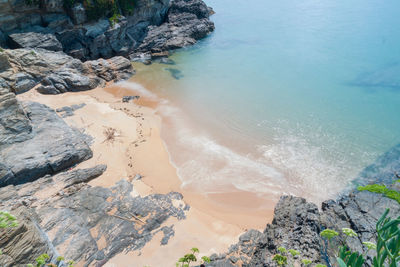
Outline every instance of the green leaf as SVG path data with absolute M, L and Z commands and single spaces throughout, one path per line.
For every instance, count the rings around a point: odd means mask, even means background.
M 390 210 L 388 209 L 386 209 L 386 210 L 379 220 L 378 221 L 376 225 L 380 225 L 383 220 L 385 219 L 388 214 Z
M 202 259 L 204 263 L 210 263 L 211 261 L 209 257 L 205 256 L 204 256 L 200 259 Z
M 329 240 L 336 236 L 338 236 L 338 233 L 335 231 L 331 229 L 327 229 L 323 230 L 320 234 L 320 236 Z
M 291 257 L 294 257 L 300 254 L 300 252 L 296 250 L 292 249 L 289 249 L 289 253 L 293 256 Z
M 349 228 L 342 228 L 342 232 L 346 235 L 350 237 L 356 237 L 357 235 L 357 233 L 353 230 Z
M 195 247 L 194 247 L 190 250 L 194 253 L 199 253 L 199 249 Z
M 284 254 L 288 253 L 287 252 L 286 248 L 282 247 L 279 247 L 278 250 L 280 253 Z
M 340 267 L 347 267 L 346 263 L 340 258 L 338 256 L 337 260 Z

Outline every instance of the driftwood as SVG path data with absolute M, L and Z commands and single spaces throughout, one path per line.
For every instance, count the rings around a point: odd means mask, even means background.
M 111 216 L 127 221 L 135 223 L 137 221 L 129 219 L 124 217 L 112 214 Z M 145 223 L 145 222 L 136 216 L 131 213 L 128 213 L 137 220 L 143 223 L 144 225 Z

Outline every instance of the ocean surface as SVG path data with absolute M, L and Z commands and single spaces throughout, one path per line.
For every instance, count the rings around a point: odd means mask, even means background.
M 216 26 L 215 32 L 191 48 L 180 50 L 171 57 L 177 65 L 154 64 L 149 67 L 140 66 L 135 80 L 147 85 L 148 89 L 132 83 L 125 84 L 160 102 L 156 110 L 163 118 L 162 134 L 171 157 L 185 188 L 206 193 L 248 191 L 263 197 L 276 199 L 284 192 L 306 197 L 317 202 L 335 196 L 350 185 L 363 169 L 392 147 L 400 143 L 400 15 L 400 1 L 340 0 L 331 1 L 309 0 L 296 1 L 290 0 L 271 1 L 267 0 L 206 0 L 207 4 L 213 7 L 216 13 L 212 18 Z

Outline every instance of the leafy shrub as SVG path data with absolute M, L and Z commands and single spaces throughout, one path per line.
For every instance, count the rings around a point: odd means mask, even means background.
M 357 189 L 360 191 L 368 191 L 373 193 L 382 194 L 386 197 L 392 199 L 396 201 L 400 204 L 400 192 L 397 191 L 392 189 L 387 188 L 386 185 L 378 184 L 370 184 L 372 185 L 360 186 Z M 393 183 L 400 182 L 400 180 L 397 180 Z
M 18 226 L 18 222 L 16 218 L 8 212 L 4 211 L 0 211 L 0 229 L 5 228 L 15 227 Z
M 400 216 L 397 217 L 397 219 L 392 219 L 389 217 L 387 217 L 389 210 L 388 208 L 376 224 L 377 238 L 376 250 L 377 254 L 373 260 L 374 267 L 384 267 L 386 262 L 388 263 L 390 267 L 396 267 L 400 260 Z
M 194 247 L 194 248 L 191 249 L 191 253 L 189 253 L 180 258 L 176 264 L 177 267 L 189 267 L 192 262 L 194 263 L 197 262 L 197 258 L 195 254 L 197 254 L 199 253 L 199 249 Z M 204 256 L 200 259 L 202 260 L 202 266 L 204 263 L 208 263 L 210 262 L 210 258 L 206 256 Z

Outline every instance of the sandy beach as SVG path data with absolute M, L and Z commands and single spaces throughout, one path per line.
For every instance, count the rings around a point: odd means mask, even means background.
M 167 224 L 174 224 L 175 235 L 167 245 L 160 246 L 161 232 L 157 233 L 149 243 L 140 251 L 118 254 L 104 266 L 174 266 L 177 259 L 186 253 L 193 247 L 198 247 L 202 255 L 209 255 L 226 251 L 231 244 L 237 242 L 239 235 L 247 229 L 263 229 L 266 222 L 272 218 L 272 208 L 275 203 L 270 203 L 271 210 L 261 210 L 253 208 L 266 202 L 251 193 L 234 190 L 230 193 L 210 194 L 203 194 L 193 190 L 182 190 L 181 181 L 178 176 L 175 167 L 171 164 L 168 152 L 160 134 L 162 129 L 161 118 L 153 108 L 158 104 L 142 96 L 139 101 L 126 103 L 122 103 L 122 96 L 135 94 L 128 89 L 112 84 L 105 88 L 98 88 L 90 91 L 57 95 L 42 95 L 33 90 L 18 96 L 21 101 L 35 101 L 45 104 L 54 109 L 73 105 L 86 104 L 81 108 L 75 110 L 73 115 L 63 118 L 68 124 L 84 132 L 93 138 L 91 146 L 94 155 L 91 159 L 80 164 L 74 168 L 84 168 L 91 167 L 97 164 L 107 164 L 107 171 L 89 184 L 93 186 L 112 187 L 118 180 L 127 179 L 134 185 L 134 194 L 142 196 L 158 193 L 164 194 L 173 191 L 183 193 L 185 203 L 189 205 L 190 209 L 185 220 L 170 219 Z M 112 139 L 107 137 L 107 131 L 114 131 Z

